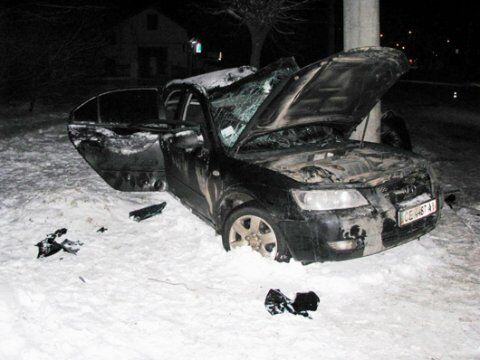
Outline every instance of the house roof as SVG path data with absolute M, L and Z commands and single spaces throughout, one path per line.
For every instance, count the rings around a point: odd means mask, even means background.
M 130 9 L 119 9 L 117 13 L 112 22 L 110 22 L 109 26 L 112 27 L 116 26 L 127 20 L 140 14 L 145 11 L 150 10 L 158 12 L 162 16 L 166 18 L 177 25 L 177 26 L 182 28 L 186 30 L 183 26 L 179 24 L 179 22 L 173 19 L 169 16 L 165 14 L 165 13 L 159 5 L 150 5 L 144 6 L 138 8 Z

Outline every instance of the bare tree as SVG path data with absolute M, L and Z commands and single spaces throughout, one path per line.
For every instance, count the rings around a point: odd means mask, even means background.
M 306 4 L 313 0 L 218 0 L 216 8 L 212 10 L 212 14 L 226 14 L 241 24 L 247 27 L 251 38 L 251 51 L 250 64 L 259 68 L 262 49 L 266 39 L 269 34 L 274 31 L 284 34 L 289 32 L 288 27 L 292 24 L 302 20 L 297 16 L 297 11 Z
M 39 96 L 51 95 L 54 91 L 59 89 L 66 84 L 84 77 L 92 67 L 92 63 L 95 59 L 95 51 L 104 44 L 103 37 L 97 32 L 98 28 L 95 23 L 97 9 L 89 7 L 71 5 L 67 6 L 45 3 L 37 3 L 7 9 L 2 16 L 0 47 L 8 56 L 0 64 L 0 73 L 2 80 L 0 86 L 3 94 L 10 98 L 19 98 L 28 100 L 32 112 Z

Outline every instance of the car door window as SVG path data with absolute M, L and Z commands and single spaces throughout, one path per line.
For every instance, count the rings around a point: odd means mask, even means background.
M 98 116 L 97 97 L 89 100 L 77 108 L 73 111 L 73 118 L 72 116 L 73 121 L 84 122 L 98 122 Z
M 158 89 L 135 89 L 133 90 L 123 90 L 106 93 L 99 96 L 99 109 L 100 119 L 102 123 L 112 123 L 136 125 L 146 125 L 158 123 L 159 118 L 158 101 Z
M 166 120 L 170 122 L 178 121 L 179 108 L 180 106 L 181 101 L 182 93 L 179 89 L 175 91 L 171 92 L 167 97 L 164 105 L 165 109 Z
M 188 97 L 187 103 L 184 114 L 183 119 L 186 122 L 200 125 L 204 126 L 206 123 L 204 113 L 202 108 L 201 103 L 197 96 L 193 94 L 189 94 Z

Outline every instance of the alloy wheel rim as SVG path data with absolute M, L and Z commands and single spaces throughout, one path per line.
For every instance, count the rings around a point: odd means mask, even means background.
M 254 250 L 258 252 L 265 257 L 274 259 L 277 254 L 277 241 L 275 233 L 273 229 L 269 223 L 260 217 L 253 215 L 244 215 L 235 220 L 230 229 L 229 240 L 230 248 L 233 249 L 244 246 L 249 246 Z

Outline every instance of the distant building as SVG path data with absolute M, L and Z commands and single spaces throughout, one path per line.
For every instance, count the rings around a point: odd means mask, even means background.
M 189 74 L 191 51 L 186 30 L 154 8 L 148 8 L 124 20 L 115 26 L 108 35 L 109 44 L 104 50 L 104 56 L 105 76 L 110 77 L 121 77 L 135 79 L 146 79 L 159 80 L 185 76 Z

